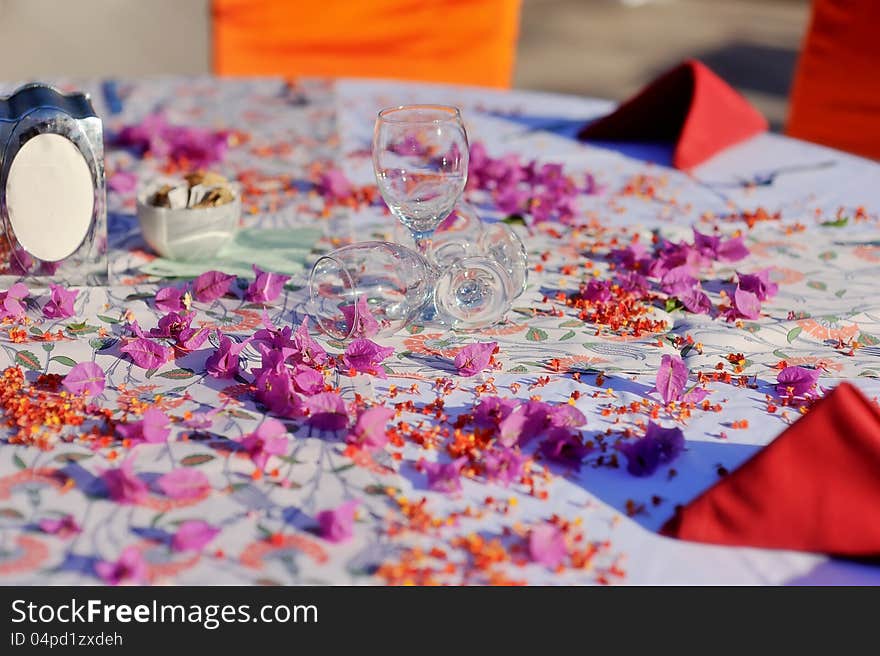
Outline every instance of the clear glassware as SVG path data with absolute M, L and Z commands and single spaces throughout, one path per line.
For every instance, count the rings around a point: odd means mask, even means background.
M 526 247 L 513 228 L 504 223 L 497 222 L 484 225 L 478 239 L 478 252 L 500 264 L 508 273 L 511 285 L 509 291 L 512 300 L 520 296 L 526 290 L 528 279 L 528 257 Z
M 322 331 L 335 338 L 343 340 L 360 336 L 385 336 L 395 333 L 413 321 L 424 307 L 432 300 L 438 322 L 458 330 L 470 330 L 488 327 L 503 320 L 512 303 L 510 276 L 500 264 L 485 256 L 471 256 L 458 259 L 441 270 L 435 269 L 424 256 L 400 244 L 371 241 L 345 246 L 319 258 L 310 273 L 308 311 Z
M 440 269 L 464 257 L 478 254 L 479 242 L 484 226 L 478 215 L 472 206 L 460 199 L 453 210 L 434 232 L 426 256 L 434 268 Z M 393 236 L 394 241 L 410 248 L 416 248 L 415 242 L 407 229 L 396 221 Z
M 508 273 L 510 280 L 509 293 L 512 300 L 518 297 L 526 290 L 528 270 L 528 255 L 524 244 L 514 229 L 503 222 L 484 223 L 470 204 L 460 201 L 450 215 L 436 230 L 426 255 L 428 259 L 438 272 L 466 257 L 484 256 L 494 260 Z M 395 230 L 395 240 L 409 247 L 413 247 L 413 242 L 404 229 Z
M 441 105 L 407 105 L 382 110 L 376 119 L 372 151 L 374 171 L 379 191 L 394 216 L 409 229 L 419 253 L 425 254 L 435 230 L 451 212 L 463 191 L 467 180 L 469 149 L 466 132 L 458 108 Z
M 488 257 L 482 256 L 470 256 L 459 259 L 440 270 L 434 288 L 434 302 L 439 319 L 454 329 L 461 330 L 476 330 L 488 327 L 502 321 L 511 306 L 513 298 L 510 292 L 512 285 L 509 274 L 499 263 Z
M 430 299 L 434 284 L 434 272 L 423 256 L 403 246 L 386 242 L 368 241 L 345 246 L 319 258 L 313 266 L 309 280 L 309 314 L 315 318 L 319 328 L 332 337 L 343 340 L 360 336 L 388 335 L 398 331 L 412 320 Z

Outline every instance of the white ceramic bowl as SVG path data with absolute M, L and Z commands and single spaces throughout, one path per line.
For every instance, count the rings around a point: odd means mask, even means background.
M 161 256 L 171 259 L 183 261 L 195 261 L 204 259 L 215 258 L 223 247 L 232 240 L 237 230 L 241 213 L 241 201 L 239 191 L 233 187 L 234 201 L 216 207 L 175 209 L 153 206 L 146 201 L 151 197 L 153 190 L 144 190 L 138 195 L 137 214 L 142 234 L 147 244 Z

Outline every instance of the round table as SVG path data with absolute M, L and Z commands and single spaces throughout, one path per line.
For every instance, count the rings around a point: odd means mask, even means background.
M 207 377 L 204 362 L 217 346 L 217 337 L 152 369 L 139 368 L 120 349 L 134 320 L 146 331 L 165 313 L 154 304 L 157 288 L 184 283 L 157 280 L 135 219 L 133 179 L 174 170 L 163 157 L 141 158 L 117 147 L 107 149 L 111 279 L 108 287 L 79 289 L 73 318 L 48 319 L 38 311 L 49 292 L 32 288 L 27 322 L 2 331 L 3 365 L 19 367 L 31 381 L 42 373 L 65 375 L 76 362 L 94 361 L 106 372 L 106 388 L 96 401 L 114 417 L 135 419 L 155 407 L 173 419 L 168 442 L 138 444 L 67 428 L 46 447 L 0 444 L 0 582 L 7 584 L 94 584 L 102 563 L 117 563 L 122 553 L 135 554 L 141 578 L 153 583 L 198 584 L 314 583 L 749 584 L 880 582 L 880 569 L 812 554 L 696 544 L 661 537 L 656 531 L 675 511 L 778 436 L 799 414 L 773 407 L 778 362 L 820 368 L 823 389 L 847 378 L 872 397 L 880 393 L 880 313 L 874 291 L 880 253 L 876 240 L 880 193 L 880 166 L 859 158 L 772 134 L 761 135 L 718 155 L 689 175 L 645 160 L 663 161 L 663 148 L 649 145 L 589 146 L 570 138 L 576 125 L 609 111 L 609 102 L 539 93 L 355 80 L 306 80 L 293 87 L 279 80 L 203 78 L 62 82 L 91 92 L 108 134 L 160 111 L 169 123 L 229 131 L 229 149 L 214 169 L 243 182 L 246 228 L 319 229 L 322 236 L 277 300 L 264 305 L 243 299 L 244 273 L 224 298 L 192 304 L 194 326 L 208 326 L 239 341 L 263 327 L 263 312 L 273 325 L 297 327 L 303 316 L 306 268 L 315 255 L 347 241 L 389 237 L 395 226 L 381 202 L 332 202 L 315 184 L 322 170 L 338 167 L 356 187 L 373 184 L 369 145 L 377 109 L 417 101 L 461 106 L 472 145 L 482 142 L 490 156 L 559 164 L 578 186 L 573 219 L 517 225 L 530 253 L 530 284 L 502 325 L 471 335 L 418 325 L 380 342 L 395 351 L 384 363 L 386 377 L 350 374 L 342 365 L 328 379 L 350 408 L 366 399 L 398 408 L 392 441 L 376 451 L 349 448 L 346 430 L 320 430 L 303 418 L 284 417 L 286 447 L 259 470 L 239 443 L 269 415 L 249 389 L 261 355 L 245 348 L 239 380 Z M 589 279 L 609 276 L 610 252 L 640 238 L 691 239 L 691 228 L 742 237 L 750 255 L 740 262 L 715 264 L 703 285 L 714 301 L 734 273 L 768 269 L 780 292 L 763 305 L 760 319 L 731 321 L 669 308 L 656 309 L 666 328 L 637 336 L 586 322 L 563 301 Z M 456 418 L 491 395 L 574 406 L 587 420 L 569 431 L 585 453 L 566 462 L 549 461 L 536 440 L 521 447 L 532 460 L 530 482 L 491 483 L 478 471 L 464 471 L 459 491 L 430 490 L 422 462 L 449 461 L 457 439 Z M 632 476 L 615 442 L 641 433 L 647 420 L 683 428 L 685 452 L 649 476 Z M 663 355 L 683 355 L 695 384 L 698 373 L 730 373 L 706 384 L 709 400 L 685 414 L 663 406 L 653 384 Z M 498 368 L 469 378 L 456 376 L 451 360 L 463 346 L 492 340 L 499 345 Z M 559 567 L 531 560 L 528 536 L 548 525 L 564 527 L 569 551 Z M 321 537 L 318 514 L 353 499 L 359 502 L 350 538 L 334 541 Z M 214 530 L 204 547 L 178 550 L 173 539 L 183 521 L 206 521 Z M 142 488 L 138 494 L 113 493 L 106 475 L 124 464 Z M 487 221 L 505 218 L 484 189 L 466 193 Z M 70 515 L 81 530 L 69 533 L 40 529 L 40 521 Z M 170 495 L 158 481 L 173 470 L 192 490 Z M 332 355 L 345 347 L 314 334 Z

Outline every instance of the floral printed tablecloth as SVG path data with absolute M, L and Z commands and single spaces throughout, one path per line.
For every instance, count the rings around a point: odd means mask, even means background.
M 728 150 L 688 175 L 644 160 L 663 161 L 663 148 L 644 144 L 598 148 L 571 139 L 574 126 L 608 111 L 610 103 L 555 95 L 394 83 L 160 78 L 140 81 L 79 81 L 69 86 L 90 89 L 109 136 L 151 117 L 224 135 L 224 153 L 212 168 L 241 182 L 245 191 L 244 227 L 259 229 L 320 229 L 311 257 L 346 241 L 393 236 L 394 223 L 371 189 L 370 140 L 377 109 L 417 101 L 461 106 L 473 148 L 472 173 L 496 182 L 471 185 L 466 196 L 487 221 L 508 218 L 493 169 L 542 171 L 542 184 L 563 180 L 567 204 L 558 216 L 543 216 L 534 202 L 515 223 L 530 251 L 530 285 L 502 325 L 474 335 L 418 325 L 378 343 L 393 350 L 379 366 L 360 370 L 341 356 L 346 346 L 312 334 L 331 359 L 303 373 L 295 396 L 305 409 L 282 409 L 256 390 L 269 352 L 303 324 L 306 269 L 290 278 L 277 298 L 253 301 L 248 278 L 231 279 L 219 295 L 195 295 L 186 321 L 205 337 L 191 348 L 170 348 L 154 367 L 131 355 L 134 321 L 157 345 L 172 344 L 174 332 L 156 338 L 172 303 L 156 302 L 160 288 L 196 291 L 192 283 L 156 279 L 141 269 L 153 258 L 140 238 L 134 211 L 135 181 L 187 165 L 114 147 L 107 149 L 112 280 L 106 288 L 78 289 L 71 316 L 45 316 L 50 291 L 30 284 L 23 314 L 4 318 L 2 411 L 9 428 L 0 449 L 0 582 L 7 584 L 95 584 L 103 581 L 189 584 L 392 583 L 700 583 L 879 582 L 880 569 L 812 554 L 718 547 L 673 541 L 655 533 L 674 511 L 775 438 L 808 407 L 779 393 L 777 377 L 784 367 L 799 367 L 818 379 L 814 396 L 849 378 L 873 399 L 880 391 L 880 305 L 874 290 L 880 267 L 880 166 L 837 152 L 767 133 Z M 633 476 L 627 447 L 657 427 L 681 429 L 685 444 L 674 459 Z M 498 422 L 531 400 L 547 417 L 533 439 L 506 440 Z M 657 372 L 679 357 L 700 397 L 661 399 Z M 461 376 L 455 358 L 465 346 L 497 342 L 492 362 L 475 376 Z M 237 373 L 218 377 L 216 352 L 262 331 L 264 336 L 243 346 Z M 690 297 L 667 274 L 676 258 L 700 251 L 685 285 L 706 295 Z M 63 383 L 67 374 L 88 361 L 97 364 L 105 385 Z M 737 291 L 760 272 L 760 308 L 747 307 Z M 374 407 L 389 408 L 377 430 L 362 415 Z M 632 262 L 672 261 L 654 276 Z M 635 286 L 650 282 L 650 291 L 621 292 L 620 273 Z

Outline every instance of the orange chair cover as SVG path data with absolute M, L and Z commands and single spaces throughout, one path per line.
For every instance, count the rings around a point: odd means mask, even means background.
M 518 27 L 520 0 L 334 0 L 314 1 L 286 0 L 212 0 L 214 72 L 224 75 L 341 76 L 389 78 L 506 87 L 510 85 Z
M 811 23 L 800 58 L 791 96 L 791 106 L 786 132 L 792 136 L 827 145 L 875 159 L 880 159 L 880 0 L 814 0 Z

